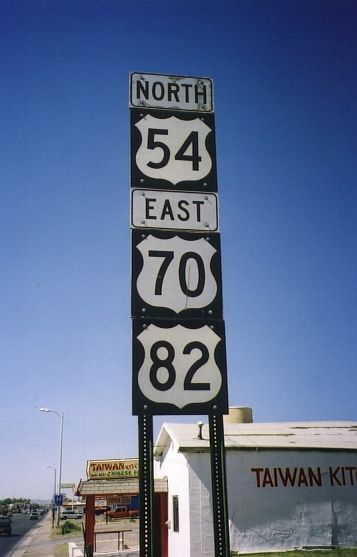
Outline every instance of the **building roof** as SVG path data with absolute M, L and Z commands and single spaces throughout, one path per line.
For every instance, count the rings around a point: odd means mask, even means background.
M 139 482 L 138 478 L 128 478 L 126 479 L 115 479 L 93 480 L 87 480 L 85 481 L 81 480 L 77 490 L 77 494 L 82 496 L 91 495 L 96 495 L 101 496 L 121 494 L 135 494 L 139 493 Z M 155 492 L 167 492 L 167 478 L 155 478 L 154 483 Z
M 334 450 L 357 451 L 357 422 L 337 421 L 322 421 L 320 422 L 254 423 L 228 423 L 224 425 L 225 439 L 225 447 L 229 450 L 285 449 L 298 450 L 307 449 L 312 450 Z M 169 443 L 173 443 L 174 450 L 178 452 L 204 452 L 209 450 L 209 429 L 208 424 L 204 424 L 202 431 L 202 440 L 198 438 L 198 424 L 164 423 L 160 432 L 154 448 L 154 456 L 160 457 Z

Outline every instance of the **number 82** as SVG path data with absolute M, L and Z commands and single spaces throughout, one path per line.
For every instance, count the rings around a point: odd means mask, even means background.
M 176 380 L 176 372 L 173 364 L 175 356 L 175 349 L 169 341 L 160 340 L 153 344 L 150 351 L 150 355 L 152 362 L 150 370 L 150 381 L 154 388 L 161 391 L 166 391 L 173 387 Z M 201 356 L 189 368 L 185 376 L 183 387 L 185 391 L 192 390 L 210 390 L 210 383 L 202 383 L 193 381 L 194 376 L 199 369 L 209 360 L 209 352 L 206 346 L 202 343 L 198 341 L 194 341 L 187 344 L 183 350 L 183 354 L 190 355 L 193 350 L 197 349 L 201 352 Z M 159 370 L 163 368 L 167 370 L 167 377 L 165 381 L 159 380 Z M 166 357 L 160 357 L 159 351 L 164 348 L 167 353 Z

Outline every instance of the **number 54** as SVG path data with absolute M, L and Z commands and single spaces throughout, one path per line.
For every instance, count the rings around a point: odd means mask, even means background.
M 192 131 L 174 156 L 174 159 L 180 161 L 188 161 L 192 163 L 192 171 L 199 171 L 199 164 L 202 158 L 199 154 L 199 150 L 198 131 Z M 162 159 L 156 162 L 150 161 L 146 164 L 151 168 L 156 169 L 160 169 L 166 166 L 169 162 L 171 154 L 168 145 L 162 141 L 155 140 L 155 136 L 168 136 L 169 130 L 167 129 L 162 129 L 148 128 L 147 147 L 150 150 L 154 150 L 158 148 L 162 150 Z M 190 149 L 191 153 L 187 153 Z

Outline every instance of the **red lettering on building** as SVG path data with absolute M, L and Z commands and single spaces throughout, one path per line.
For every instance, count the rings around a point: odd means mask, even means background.
M 251 471 L 255 473 L 256 487 L 307 487 L 322 486 L 322 477 L 321 468 L 319 467 L 314 468 L 310 467 L 305 468 L 303 467 L 285 468 L 277 467 L 267 468 L 251 468 Z

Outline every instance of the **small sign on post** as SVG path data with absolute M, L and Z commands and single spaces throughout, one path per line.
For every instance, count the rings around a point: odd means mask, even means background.
M 155 74 L 135 73 L 130 74 L 130 101 L 131 107 L 148 108 L 161 108 L 171 110 L 178 110 L 200 112 L 209 112 L 213 111 L 213 87 L 211 79 L 183 76 L 172 76 Z
M 168 230 L 184 230 L 198 232 L 218 232 L 218 204 L 217 195 L 212 193 L 167 191 L 159 190 L 148 190 L 133 188 L 132 193 L 131 205 L 132 209 L 131 218 L 131 226 L 134 228 L 150 228 Z

